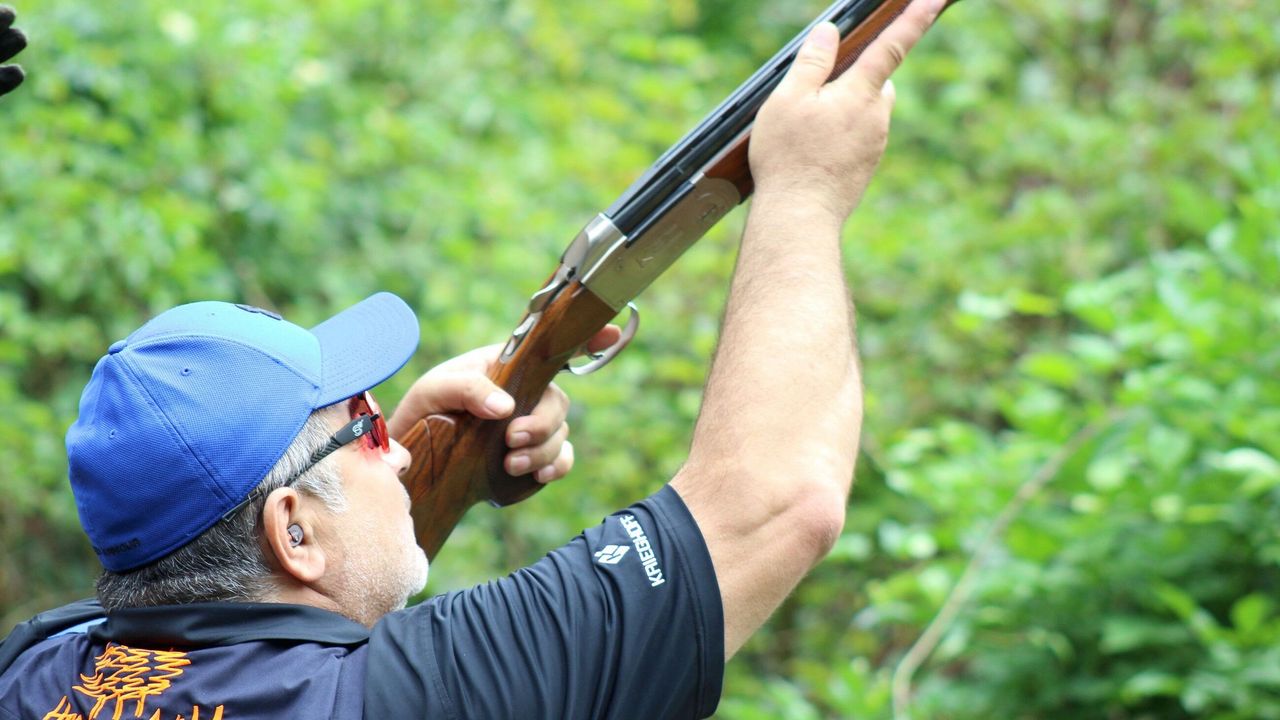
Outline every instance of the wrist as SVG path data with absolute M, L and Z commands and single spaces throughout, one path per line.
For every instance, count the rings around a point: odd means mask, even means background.
M 791 188 L 765 187 L 757 187 L 752 199 L 751 214 L 758 219 L 769 218 L 790 224 L 798 224 L 819 232 L 829 232 L 838 234 L 849 214 L 849 210 L 837 207 L 817 193 L 807 192 Z

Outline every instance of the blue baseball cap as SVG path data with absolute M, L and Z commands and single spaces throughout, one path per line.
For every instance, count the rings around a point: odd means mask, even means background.
M 97 364 L 82 395 L 77 418 L 66 435 L 70 480 L 81 522 L 105 569 L 118 572 L 134 569 L 165 556 L 196 538 L 247 497 L 284 453 L 313 411 L 343 400 L 383 382 L 405 364 L 418 346 L 419 328 L 414 312 L 397 296 L 379 292 L 308 330 L 260 308 L 221 302 L 198 302 L 169 309 L 114 345 Z

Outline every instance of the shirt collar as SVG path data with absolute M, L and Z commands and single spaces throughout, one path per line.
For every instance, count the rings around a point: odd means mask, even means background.
M 309 606 L 278 603 L 197 603 L 193 604 L 125 609 L 109 613 L 105 622 L 88 630 L 96 640 L 141 644 L 157 644 L 173 646 L 221 646 L 245 642 L 282 640 L 310 642 L 333 645 L 361 645 L 369 640 L 369 629 L 333 612 Z

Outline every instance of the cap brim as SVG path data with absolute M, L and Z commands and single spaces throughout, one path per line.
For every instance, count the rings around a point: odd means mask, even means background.
M 371 296 L 310 329 L 320 342 L 322 361 L 322 380 L 315 407 L 319 408 L 338 402 L 377 385 L 395 374 L 413 356 L 419 341 L 419 325 L 411 308 L 395 294 L 383 292 Z

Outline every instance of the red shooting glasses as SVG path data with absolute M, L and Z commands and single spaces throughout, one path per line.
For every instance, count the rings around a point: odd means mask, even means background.
M 359 439 L 363 439 L 367 448 L 388 452 L 390 439 L 385 421 L 382 416 L 380 408 L 370 392 L 365 391 L 349 399 L 348 405 L 352 420 L 332 435 L 324 446 L 313 453 L 306 465 L 294 473 L 283 483 L 281 487 L 288 487 L 323 459 L 339 449 Z
M 340 435 L 350 427 L 355 437 L 342 443 L 338 447 L 362 436 L 368 449 L 379 449 L 384 453 L 390 450 L 388 429 L 380 407 L 368 390 L 349 399 L 350 415 L 353 421 L 333 436 L 330 441 L 341 440 Z M 362 417 L 367 417 L 368 421 L 364 423 L 360 422 Z

